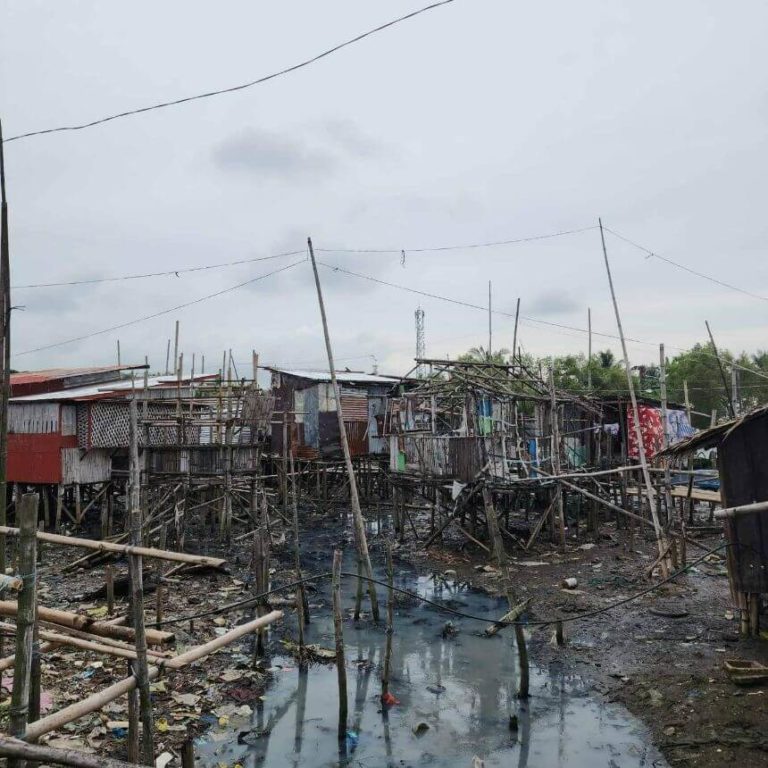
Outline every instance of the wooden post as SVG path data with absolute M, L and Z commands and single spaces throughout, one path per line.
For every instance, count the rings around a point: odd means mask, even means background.
M 112 616 L 114 612 L 114 573 L 113 566 L 108 563 L 105 567 L 105 577 L 106 595 L 108 615 Z
M 340 577 L 342 554 L 340 550 L 335 550 L 333 561 L 332 593 L 334 630 L 339 698 L 339 709 L 338 738 L 341 743 L 346 739 L 348 709 L 347 694 L 347 684 L 344 647 L 342 614 L 340 589 L 341 575 Z
M 352 510 L 356 545 L 359 555 L 363 562 L 365 574 L 368 578 L 368 588 L 373 619 L 378 622 L 380 617 L 376 592 L 374 584 L 372 580 L 374 576 L 370 558 L 365 530 L 365 525 L 360 504 L 352 460 L 342 411 L 340 390 L 337 379 L 330 337 L 320 282 L 311 239 L 307 239 L 315 281 L 331 378 L 334 394 L 341 442 L 350 489 L 350 502 Z
M 391 542 L 387 541 L 386 551 L 387 561 L 387 581 L 388 585 L 387 606 L 387 620 L 385 650 L 382 678 L 382 700 L 389 691 L 393 634 L 394 606 L 394 592 L 393 587 L 394 573 Z
M 4 158 L 4 146 L 2 138 L 2 124 L 0 120 L 0 525 L 7 525 L 7 451 L 8 429 L 8 402 L 10 394 L 10 382 L 11 306 L 10 283 L 9 229 Z M 0 574 L 6 574 L 6 536 L 0 533 Z
M 136 652 L 137 657 L 133 666 L 139 693 L 139 712 L 142 728 L 140 753 L 142 764 L 150 765 L 154 764 L 154 743 L 152 707 L 149 682 L 147 655 L 147 642 L 144 621 L 143 588 L 143 568 L 141 555 L 134 554 L 128 557 L 131 596 L 130 605 L 131 623 L 135 634 Z M 129 477 L 127 499 L 127 512 L 130 529 L 132 546 L 139 548 L 142 544 L 142 516 L 140 502 L 140 489 L 141 479 L 138 450 L 138 415 L 135 391 L 130 401 L 129 412 L 130 421 L 129 426 L 130 447 L 129 452 Z
M 554 360 L 550 363 L 549 383 L 551 406 L 551 453 L 553 474 L 558 476 L 561 472 L 560 451 L 559 413 L 554 382 Z M 564 508 L 562 489 L 558 484 L 555 488 L 555 502 L 557 514 L 557 522 L 561 549 L 565 550 L 565 531 Z
M 189 738 L 184 743 L 182 747 L 181 754 L 182 768 L 195 768 L 194 743 L 193 739 Z
M 18 609 L 16 623 L 16 644 L 12 694 L 9 715 L 11 736 L 23 737 L 28 722 L 33 654 L 34 650 L 33 641 L 36 618 L 36 564 L 38 500 L 37 494 L 32 493 L 23 495 L 18 512 L 20 532 L 19 541 L 19 567 L 23 580 L 23 586 L 18 595 Z M 20 765 L 14 760 L 12 765 Z
M 660 358 L 659 373 L 661 407 L 661 415 L 663 431 L 663 444 L 665 449 L 669 447 L 670 441 L 668 415 L 666 376 L 666 360 L 664 343 L 661 343 L 659 349 Z M 664 493 L 668 526 L 672 525 L 674 509 L 671 493 L 671 483 L 670 462 L 669 458 L 664 458 Z
M 604 261 L 607 273 L 611 295 L 621 342 L 627 380 L 633 412 L 635 434 L 638 445 L 638 452 L 656 538 L 659 552 L 662 557 L 661 568 L 663 577 L 668 576 L 670 571 L 669 560 L 667 553 L 668 546 L 665 534 L 661 527 L 655 506 L 655 496 L 647 462 L 640 423 L 639 411 L 625 338 L 608 258 L 603 229 L 601 220 L 599 218 L 599 224 Z
M 296 592 L 296 603 L 298 627 L 298 636 L 300 651 L 302 658 L 305 641 L 304 634 L 304 628 L 309 622 L 308 602 L 302 579 L 300 548 L 299 526 L 298 503 L 293 452 L 290 452 L 290 465 L 292 496 L 292 515 L 294 546 L 294 563 L 297 580 L 300 582 Z

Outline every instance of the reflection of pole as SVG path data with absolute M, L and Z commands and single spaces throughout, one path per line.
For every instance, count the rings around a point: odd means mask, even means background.
M 364 565 L 365 575 L 368 579 L 368 588 L 371 605 L 371 611 L 374 621 L 378 622 L 380 617 L 375 587 L 373 581 L 374 576 L 367 544 L 364 521 L 361 510 L 357 486 L 342 409 L 340 390 L 336 374 L 332 348 L 321 287 L 311 238 L 307 239 L 315 280 L 329 366 L 337 413 L 341 445 L 343 452 L 350 489 L 350 497 L 355 535 L 355 541 L 359 556 Z
M 347 687 L 343 633 L 340 584 L 341 558 L 341 550 L 335 550 L 333 560 L 332 599 L 338 686 L 339 703 L 338 736 L 340 744 L 345 742 L 346 736 L 348 712 Z
M 308 680 L 308 671 L 306 665 L 299 665 L 299 674 L 297 690 L 297 695 L 294 746 L 294 752 L 297 756 L 301 754 L 307 692 Z
M 635 435 L 638 447 L 638 452 L 652 519 L 661 560 L 660 567 L 665 578 L 669 573 L 669 566 L 666 537 L 661 527 L 655 505 L 655 495 L 648 467 L 640 424 L 639 411 L 627 348 L 610 268 L 601 220 L 599 220 L 602 247 L 609 285 L 624 357 L 625 369 L 633 412 Z

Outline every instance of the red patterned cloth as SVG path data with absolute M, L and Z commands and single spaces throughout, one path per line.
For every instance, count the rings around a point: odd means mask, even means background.
M 660 409 L 649 406 L 640 405 L 638 408 L 642 438 L 646 457 L 650 457 L 663 448 L 663 439 L 664 435 Z M 634 412 L 630 408 L 627 415 L 628 427 L 628 457 L 633 458 L 639 458 L 639 452 L 635 429 Z

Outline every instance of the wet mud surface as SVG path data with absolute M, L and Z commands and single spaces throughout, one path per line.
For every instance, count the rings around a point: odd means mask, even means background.
M 724 659 L 740 657 L 768 662 L 765 641 L 742 641 L 732 615 L 723 561 L 713 556 L 661 590 L 605 614 L 565 625 L 566 646 L 553 645 L 553 627 L 530 627 L 531 699 L 525 706 L 515 698 L 517 672 L 513 633 L 508 628 L 492 639 L 479 637 L 483 623 L 451 618 L 400 596 L 396 605 L 392 691 L 401 702 L 382 713 L 379 676 L 385 630 L 364 619 L 357 625 L 346 617 L 350 725 L 341 764 L 366 766 L 395 765 L 469 765 L 476 754 L 489 765 L 566 766 L 720 766 L 736 762 L 743 768 L 768 765 L 768 739 L 765 735 L 767 689 L 735 687 L 722 672 Z M 297 640 L 290 590 L 273 601 L 287 616 L 270 634 L 269 656 L 254 661 L 249 638 L 178 674 L 167 674 L 153 692 L 157 750 L 176 755 L 185 739 L 195 737 L 198 756 L 206 765 L 339 765 L 336 735 L 337 707 L 336 669 L 316 662 L 304 673 L 282 642 Z M 630 549 L 625 533 L 609 523 L 596 546 L 573 540 L 562 554 L 545 544 L 530 553 L 511 552 L 510 569 L 519 597 L 532 597 L 530 619 L 576 616 L 631 595 L 651 584 L 643 575 L 655 557 L 654 543 L 636 536 Z M 505 612 L 500 574 L 487 566 L 487 554 L 447 535 L 445 541 L 425 552 L 409 541 L 395 547 L 396 584 L 470 613 L 496 618 Z M 203 613 L 253 594 L 248 540 L 227 547 L 203 530 L 193 540 L 209 554 L 228 557 L 228 571 L 184 576 L 165 588 L 163 603 L 165 617 Z M 44 701 L 55 710 L 105 687 L 126 674 L 126 662 L 62 647 L 43 657 Z M 125 702 L 118 701 L 50 736 L 54 744 L 125 758 Z M 104 599 L 78 599 L 104 582 L 102 566 L 61 577 L 56 570 L 74 554 L 46 547 L 41 602 L 45 605 L 99 613 Z M 354 549 L 348 533 L 335 521 L 311 519 L 302 538 L 305 574 L 327 572 L 333 547 L 342 546 L 348 558 Z M 253 616 L 251 609 L 176 623 L 177 651 L 204 641 Z M 327 583 L 321 581 L 310 597 L 313 619 L 307 642 L 334 647 Z M 274 530 L 273 585 L 293 581 L 290 537 L 283 543 L 279 524 Z M 379 573 L 390 530 L 370 534 L 372 557 Z M 344 583 L 344 608 L 352 608 L 354 584 Z M 440 632 L 450 618 L 459 633 L 444 639 Z M 703 548 L 717 547 L 718 535 L 699 538 Z M 577 578 L 577 588 L 566 591 L 559 586 L 564 578 Z M 149 627 L 154 597 L 146 598 Z M 510 716 L 517 716 L 517 731 L 510 731 Z M 118 578 L 126 564 L 117 562 Z

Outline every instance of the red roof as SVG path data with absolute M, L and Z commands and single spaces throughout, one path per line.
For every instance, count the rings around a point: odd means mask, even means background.
M 107 381 L 118 377 L 112 375 L 128 370 L 148 367 L 144 365 L 114 365 L 108 366 L 73 368 L 59 368 L 11 374 L 11 396 L 15 397 L 43 393 L 58 390 L 70 386 Z

